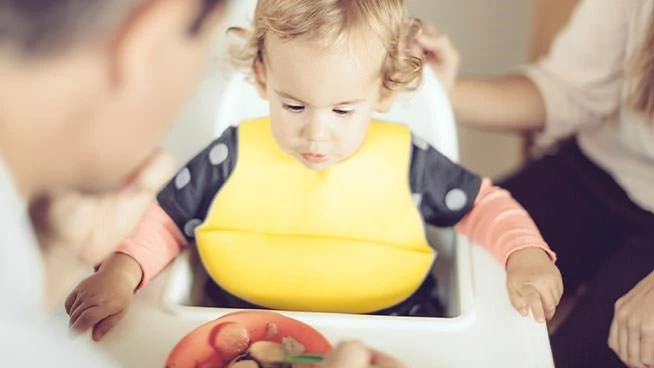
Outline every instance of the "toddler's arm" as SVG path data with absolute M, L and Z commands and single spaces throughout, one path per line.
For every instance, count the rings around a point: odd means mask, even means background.
M 532 247 L 542 249 L 553 260 L 557 259 L 555 253 L 550 250 L 530 216 L 511 196 L 507 191 L 492 185 L 490 179 L 484 179 L 476 199 L 469 213 L 456 225 L 455 229 L 486 249 L 504 266 L 511 255 L 518 250 Z

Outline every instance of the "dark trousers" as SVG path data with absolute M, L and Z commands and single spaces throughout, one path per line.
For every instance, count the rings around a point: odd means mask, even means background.
M 532 216 L 549 245 L 558 255 L 558 266 L 562 273 L 566 294 L 576 293 L 583 285 L 583 290 L 574 309 L 560 328 L 550 337 L 556 368 L 611 367 L 624 367 L 607 344 L 610 325 L 613 317 L 614 303 L 654 269 L 654 214 L 635 205 L 617 183 L 604 171 L 588 159 L 579 148 L 575 140 L 561 144 L 557 150 L 529 164 L 515 175 L 498 184 L 510 191 Z

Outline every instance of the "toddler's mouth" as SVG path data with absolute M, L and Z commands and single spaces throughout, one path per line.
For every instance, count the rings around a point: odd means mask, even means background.
M 305 161 L 316 164 L 321 163 L 323 163 L 327 161 L 327 156 L 322 154 L 310 153 L 302 153 L 301 155 Z

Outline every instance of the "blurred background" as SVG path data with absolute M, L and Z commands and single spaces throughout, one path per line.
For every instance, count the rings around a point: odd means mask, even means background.
M 547 51 L 554 35 L 567 20 L 577 0 L 405 0 L 412 14 L 433 23 L 443 32 L 448 34 L 460 52 L 462 57 L 461 76 L 491 76 L 511 71 L 528 61 L 536 60 Z M 180 165 L 212 140 L 215 109 L 224 87 L 226 79 L 232 71 L 227 56 L 228 41 L 223 32 L 217 38 L 214 60 L 196 94 L 179 117 L 178 123 L 168 136 L 163 146 L 173 154 Z M 525 142 L 529 142 L 528 137 L 476 131 L 459 126 L 459 139 L 461 163 L 473 171 L 486 176 L 497 178 L 509 173 L 525 160 Z M 247 26 L 256 0 L 231 0 L 228 14 L 223 23 L 225 28 L 235 25 Z

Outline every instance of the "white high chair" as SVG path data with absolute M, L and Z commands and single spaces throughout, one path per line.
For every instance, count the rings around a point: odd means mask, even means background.
M 453 161 L 458 161 L 458 144 L 456 126 L 447 95 L 442 87 L 440 82 L 429 68 L 425 68 L 421 85 L 416 91 L 400 93 L 392 108 L 385 114 L 376 113 L 374 117 L 380 120 L 409 125 L 413 133 L 427 141 Z M 236 73 L 229 82 L 225 90 L 224 95 L 217 107 L 215 130 L 215 136 L 219 136 L 228 126 L 236 126 L 239 122 L 250 119 L 268 116 L 268 102 L 261 98 L 252 84 L 246 80 L 245 74 Z

